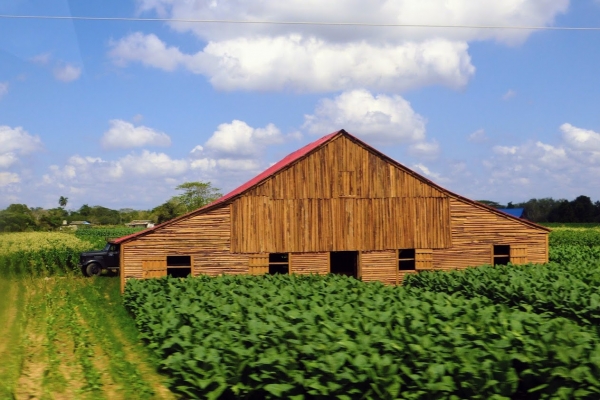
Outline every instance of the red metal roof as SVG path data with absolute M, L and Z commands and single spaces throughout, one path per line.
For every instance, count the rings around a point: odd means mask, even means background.
M 230 192 L 211 203 L 191 212 L 139 232 L 134 233 L 111 241 L 111 243 L 119 244 L 133 238 L 153 231 L 165 225 L 181 219 L 205 209 L 214 207 L 214 206 L 229 200 L 249 189 L 272 176 L 284 168 L 290 165 L 342 132 L 347 134 L 344 130 L 340 130 L 327 135 L 293 152 L 258 175 Z

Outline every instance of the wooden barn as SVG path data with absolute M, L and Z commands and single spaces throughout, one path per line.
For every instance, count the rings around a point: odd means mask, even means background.
M 391 159 L 355 137 L 342 130 L 321 138 L 289 155 L 250 181 L 205 207 L 140 232 L 112 241 L 121 246 L 120 258 L 122 287 L 127 279 L 166 276 L 285 273 L 306 274 L 336 273 L 354 276 L 366 281 L 377 280 L 392 284 L 400 284 L 405 274 L 423 270 L 446 270 L 486 264 L 527 263 L 543 263 L 548 261 L 548 237 L 549 229 L 502 212 L 448 191 Z

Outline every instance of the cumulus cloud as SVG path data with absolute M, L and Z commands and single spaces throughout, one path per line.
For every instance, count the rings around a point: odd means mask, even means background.
M 395 144 L 401 144 L 425 141 L 425 128 L 426 120 L 412 109 L 410 103 L 400 96 L 374 95 L 365 90 L 354 90 L 343 93 L 332 99 L 322 99 L 318 104 L 313 115 L 305 115 L 305 121 L 303 127 L 311 133 L 321 135 L 342 129 L 342 128 L 353 134 L 366 139 L 372 143 Z
M 65 82 L 71 82 L 76 80 L 80 78 L 81 72 L 81 68 L 75 66 L 71 64 L 65 63 L 61 63 L 54 68 L 53 73 L 55 78 L 60 81 Z
M 31 135 L 21 127 L 12 128 L 8 126 L 0 126 L 0 155 L 3 155 L 11 153 L 25 155 L 41 150 L 42 146 L 41 139 L 37 136 L 33 136 Z
M 390 93 L 428 85 L 443 85 L 455 88 L 463 87 L 475 72 L 468 51 L 468 42 L 492 39 L 507 44 L 520 44 L 533 32 L 529 30 L 489 29 L 422 29 L 418 28 L 264 24 L 204 24 L 171 22 L 170 27 L 180 33 L 192 32 L 205 47 L 196 53 L 185 53 L 175 46 L 166 44 L 159 37 L 138 32 L 111 43 L 110 56 L 117 65 L 124 66 L 132 62 L 169 71 L 183 69 L 206 76 L 214 87 L 225 90 L 290 90 L 304 92 L 326 92 L 364 88 Z M 258 4 L 242 0 L 223 2 L 199 0 L 176 1 L 172 0 L 138 0 L 138 13 L 153 13 L 165 18 L 265 21 L 363 22 L 381 24 L 502 25 L 521 25 L 538 26 L 551 25 L 556 16 L 567 11 L 569 0 L 508 0 L 494 3 L 465 0 L 442 2 L 435 0 L 378 0 L 367 2 L 344 0 L 324 3 L 316 0 L 262 1 Z
M 288 137 L 284 136 L 275 125 L 269 124 L 263 128 L 253 128 L 243 121 L 234 120 L 230 123 L 221 124 L 204 145 L 198 145 L 189 153 L 192 159 L 191 168 L 211 175 L 232 176 L 244 176 L 248 178 L 266 168 L 264 157 L 266 151 L 269 146 L 283 143 Z
M 563 138 L 568 145 L 572 148 L 578 150 L 596 152 L 600 152 L 600 133 L 589 130 L 578 128 L 566 122 L 565 124 L 561 125 L 560 129 L 563 133 Z
M 109 121 L 110 126 L 109 130 L 105 132 L 101 140 L 102 146 L 106 149 L 122 149 L 149 146 L 167 147 L 171 145 L 171 139 L 167 134 L 157 131 L 145 126 L 137 126 L 122 120 L 116 119 Z
M 282 143 L 288 139 L 272 123 L 262 128 L 254 128 L 242 121 L 235 120 L 230 123 L 219 125 L 209 140 L 193 148 L 188 157 L 174 158 L 164 153 L 145 150 L 135 151 L 117 158 L 96 157 L 81 155 L 73 155 L 62 165 L 52 165 L 43 177 L 44 193 L 63 195 L 67 193 L 74 202 L 83 201 L 84 196 L 107 205 L 126 202 L 131 206 L 146 207 L 162 203 L 175 194 L 174 189 L 178 184 L 188 181 L 209 181 L 224 191 L 229 190 L 253 176 L 268 166 L 265 155 L 269 146 Z M 116 129 L 123 125 L 128 125 L 121 134 L 130 144 L 147 145 L 154 140 L 155 135 L 138 136 L 129 132 L 140 128 L 123 121 L 115 120 L 111 127 Z
M 176 1 L 172 0 L 138 0 L 139 12 L 153 12 L 162 17 L 178 19 L 222 19 L 266 21 L 366 22 L 371 23 L 452 25 L 527 26 L 551 25 L 556 16 L 567 11 L 569 0 L 507 0 L 499 2 L 480 2 L 469 0 L 457 0 L 442 2 L 435 0 L 376 0 L 368 2 L 353 0 L 341 0 L 325 3 L 319 0 L 287 0 L 284 6 L 277 0 L 263 0 L 259 5 L 245 0 L 233 0 L 225 3 L 201 0 Z M 386 41 L 420 40 L 435 37 L 446 37 L 456 40 L 466 41 L 491 39 L 506 43 L 519 43 L 530 35 L 532 31 L 477 29 L 413 29 L 386 27 L 373 28 L 284 25 L 228 25 L 226 30 L 222 25 L 171 22 L 170 27 L 179 32 L 191 32 L 203 40 L 225 40 L 235 37 L 264 35 L 269 36 L 284 35 L 291 31 L 305 36 L 314 35 L 331 42 Z
M 304 38 L 298 35 L 250 38 L 243 37 L 219 42 L 211 42 L 201 51 L 195 54 L 185 54 L 175 47 L 168 46 L 155 35 L 137 32 L 113 43 L 109 55 L 117 65 L 123 66 L 136 61 L 145 65 L 169 71 L 184 68 L 194 73 L 206 75 L 215 88 L 226 90 L 292 90 L 302 92 L 319 92 L 345 90 L 360 87 L 383 91 L 404 90 L 430 84 L 439 84 L 457 88 L 465 85 L 475 70 L 471 64 L 466 43 L 437 39 L 432 39 L 421 43 L 411 42 L 395 45 L 360 42 L 341 44 L 333 44 L 314 37 Z
M 494 146 L 493 151 L 494 155 L 483 163 L 489 175 L 487 182 L 490 188 L 502 188 L 503 192 L 514 190 L 520 197 L 535 196 L 531 183 L 535 182 L 535 192 L 545 191 L 548 196 L 561 197 L 573 197 L 584 193 L 593 197 L 600 197 L 600 186 L 589 183 L 597 181 L 600 171 L 600 133 L 591 130 L 580 128 L 566 123 L 560 126 L 562 133 L 562 139 L 560 143 L 552 144 L 536 141 L 527 142 L 512 146 Z
M 8 92 L 9 85 L 8 82 L 0 82 L 0 99 L 5 96 Z
M 243 121 L 233 120 L 232 122 L 219 125 L 217 129 L 205 144 L 204 149 L 198 145 L 192 152 L 204 151 L 205 150 L 211 152 L 213 156 L 221 158 L 241 158 L 256 157 L 262 154 L 267 145 L 283 143 L 283 136 L 277 127 L 272 124 L 268 124 L 265 128 L 252 128 Z

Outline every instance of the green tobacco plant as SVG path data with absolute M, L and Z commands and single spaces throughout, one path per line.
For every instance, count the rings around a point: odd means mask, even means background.
M 129 280 L 125 288 L 124 303 L 134 316 L 142 337 L 161 361 L 161 366 L 173 379 L 173 387 L 188 398 L 332 398 L 351 399 L 370 398 L 387 399 L 474 398 L 597 398 L 600 394 L 600 347 L 597 333 L 582 328 L 572 321 L 509 308 L 486 297 L 466 298 L 460 295 L 385 286 L 379 283 L 366 283 L 340 276 L 230 276 L 177 279 Z
M 600 324 L 600 261 L 589 261 L 586 263 L 534 265 L 485 266 L 458 271 L 446 272 L 425 272 L 408 276 L 402 284 L 409 290 L 423 290 L 463 296 L 467 298 L 486 297 L 496 304 L 502 304 L 525 311 L 530 311 L 540 314 L 545 313 L 554 317 L 565 317 L 582 324 L 595 326 Z

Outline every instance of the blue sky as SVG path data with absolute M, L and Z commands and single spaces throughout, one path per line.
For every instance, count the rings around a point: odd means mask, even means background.
M 469 198 L 519 202 L 535 197 L 574 198 L 582 193 L 600 201 L 600 31 L 578 31 L 264 25 L 192 24 L 157 22 L 0 19 L 0 208 L 16 203 L 55 208 L 61 195 L 68 197 L 70 210 L 85 204 L 116 208 L 150 209 L 176 194 L 174 187 L 185 181 L 209 181 L 226 193 L 300 146 L 342 127 L 406 166 L 449 189 Z M 230 0 L 153 0 L 92 2 L 80 0 L 21 0 L 0 3 L 0 14 L 69 16 L 392 23 L 459 25 L 600 27 L 600 0 L 507 0 L 500 2 L 421 0 L 336 0 L 325 3 L 314 0 Z

